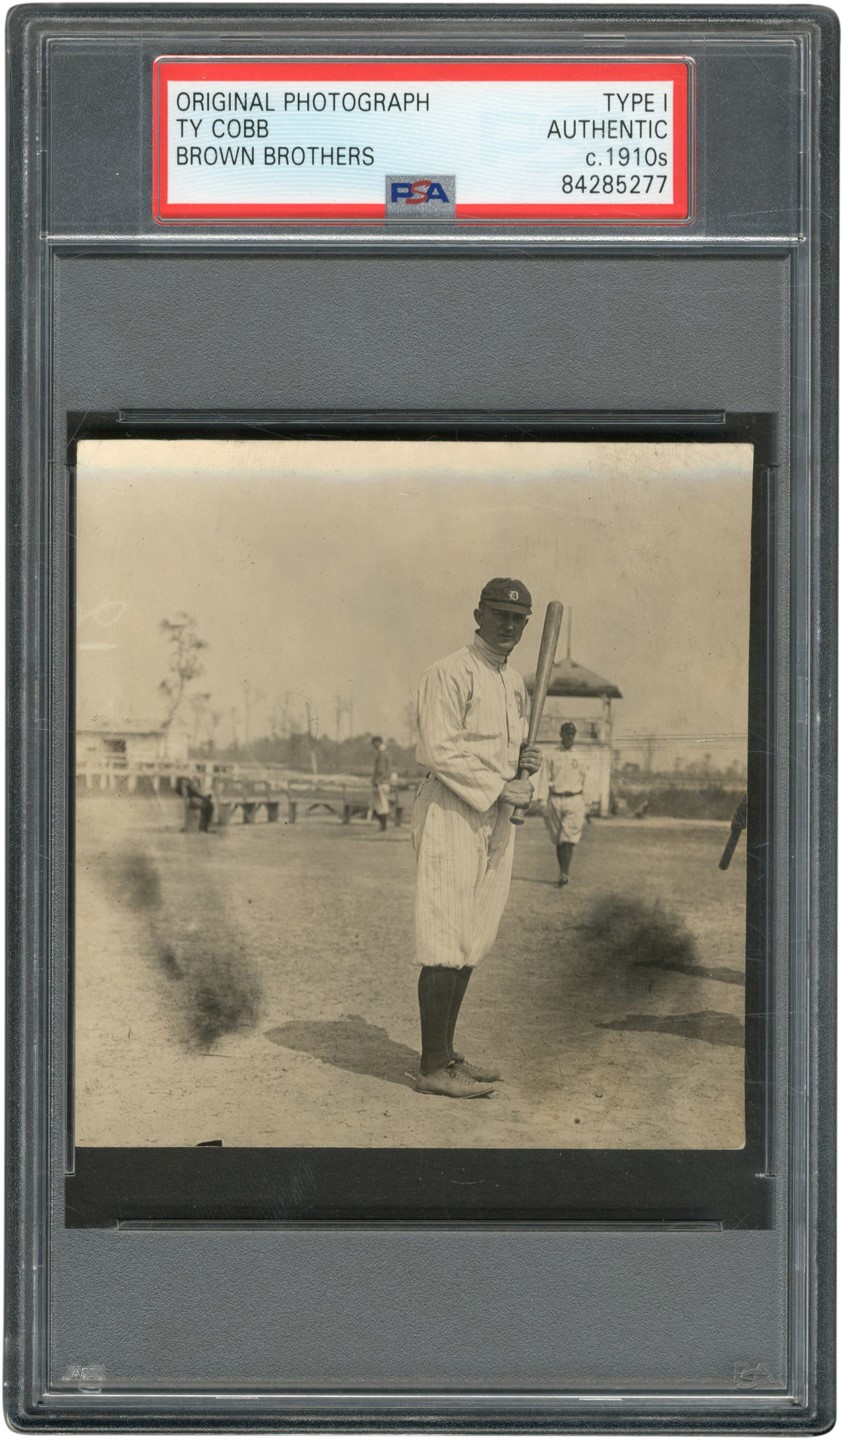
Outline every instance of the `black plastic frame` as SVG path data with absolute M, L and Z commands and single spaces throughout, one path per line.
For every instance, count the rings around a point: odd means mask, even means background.
M 42 729 L 39 699 L 49 635 L 45 603 L 51 580 L 37 561 L 49 479 L 33 463 L 38 416 L 47 401 L 33 359 L 38 321 L 30 259 L 34 233 L 27 180 L 25 138 L 31 122 L 24 52 L 25 29 L 34 16 L 55 17 L 58 6 L 34 5 L 13 11 L 10 19 L 9 144 L 8 525 L 8 880 L 7 1143 L 6 1356 L 6 1417 L 19 1430 L 77 1431 L 364 1430 L 621 1433 L 821 1434 L 834 1423 L 834 1363 L 835 979 L 830 960 L 836 944 L 836 795 L 837 393 L 838 22 L 831 11 L 810 6 L 730 7 L 571 7 L 564 14 L 604 26 L 676 21 L 711 27 L 810 24 L 818 34 L 816 79 L 822 100 L 814 139 L 824 161 L 812 207 L 817 218 L 812 331 L 810 438 L 819 480 L 812 488 L 808 527 L 813 561 L 809 650 L 804 662 L 811 763 L 809 794 L 812 988 L 809 1001 L 813 1064 L 809 1097 L 809 1138 L 814 1182 L 810 1195 L 809 1326 L 812 1348 L 805 1401 L 785 1408 L 774 1396 L 749 1412 L 728 1401 L 682 1395 L 628 1398 L 623 1407 L 597 1399 L 585 1414 L 553 1395 L 525 1406 L 519 1396 L 435 1395 L 426 1403 L 404 1397 L 340 1396 L 257 1398 L 234 1419 L 221 1389 L 213 1397 L 159 1396 L 141 1411 L 111 1398 L 79 1395 L 75 1407 L 33 1393 L 34 1360 L 33 1299 L 40 1272 L 38 1238 L 33 1229 L 33 1188 L 44 1183 L 39 1119 L 45 1081 L 36 1064 L 34 1038 L 46 1034 L 31 976 L 43 944 L 40 850 L 45 830 L 51 737 Z M 135 21 L 184 17 L 184 7 L 122 7 L 122 17 Z M 426 21 L 476 17 L 477 9 L 438 6 L 414 13 Z M 546 17 L 550 11 L 499 7 L 494 19 Z M 116 8 L 69 6 L 77 19 L 101 20 Z M 362 6 L 343 11 L 364 18 L 395 16 L 388 6 Z M 213 12 L 222 21 L 239 17 L 241 9 L 226 4 Z M 273 9 L 261 5 L 249 10 L 252 20 L 273 19 Z M 778 658 L 795 680 L 791 657 Z M 287 16 L 313 14 L 291 8 Z

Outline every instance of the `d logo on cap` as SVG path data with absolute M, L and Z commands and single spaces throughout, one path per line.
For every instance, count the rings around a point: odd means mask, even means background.
M 532 600 L 529 590 L 520 582 L 511 577 L 498 577 L 487 582 L 482 591 L 479 603 L 488 605 L 491 609 L 513 609 L 523 615 L 531 614 Z

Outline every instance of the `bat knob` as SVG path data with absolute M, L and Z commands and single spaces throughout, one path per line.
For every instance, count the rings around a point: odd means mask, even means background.
M 511 824 L 520 826 L 525 823 L 525 818 L 522 810 L 514 809 L 510 819 Z

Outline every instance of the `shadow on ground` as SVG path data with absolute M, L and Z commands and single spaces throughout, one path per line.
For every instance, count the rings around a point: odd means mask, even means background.
M 741 1022 L 734 1016 L 717 1012 L 703 1011 L 698 1013 L 648 1016 L 631 1014 L 611 1021 L 601 1023 L 598 1028 L 625 1031 L 638 1031 L 674 1034 L 683 1038 L 698 1040 L 714 1045 L 743 1047 L 744 1031 Z
M 709 967 L 702 965 L 665 962 L 667 963 L 652 962 L 645 960 L 634 961 L 635 966 L 641 968 L 654 968 L 690 976 L 697 976 L 739 986 L 745 986 L 745 977 L 742 971 L 729 967 Z
M 306 1053 L 323 1062 L 354 1074 L 367 1075 L 410 1088 L 415 1088 L 411 1075 L 417 1073 L 419 1060 L 418 1052 L 401 1043 L 393 1041 L 383 1027 L 372 1025 L 357 1015 L 348 1015 L 337 1021 L 293 1021 L 266 1031 L 267 1038 L 275 1044 L 292 1050 Z

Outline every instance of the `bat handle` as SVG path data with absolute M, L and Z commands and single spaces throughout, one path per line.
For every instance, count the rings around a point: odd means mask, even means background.
M 525 823 L 526 811 L 526 807 L 522 806 L 518 806 L 514 808 L 510 817 L 510 823 L 514 825 L 520 826 Z M 521 768 L 518 773 L 518 779 L 523 779 L 528 778 L 529 772 Z
M 719 863 L 719 868 L 723 871 L 728 869 L 736 849 L 741 834 L 747 825 L 747 795 L 744 794 L 734 814 L 731 824 L 731 831 Z
M 730 835 L 719 862 L 719 868 L 723 871 L 728 869 L 734 854 L 740 837 L 741 831 L 739 826 L 733 825 Z

